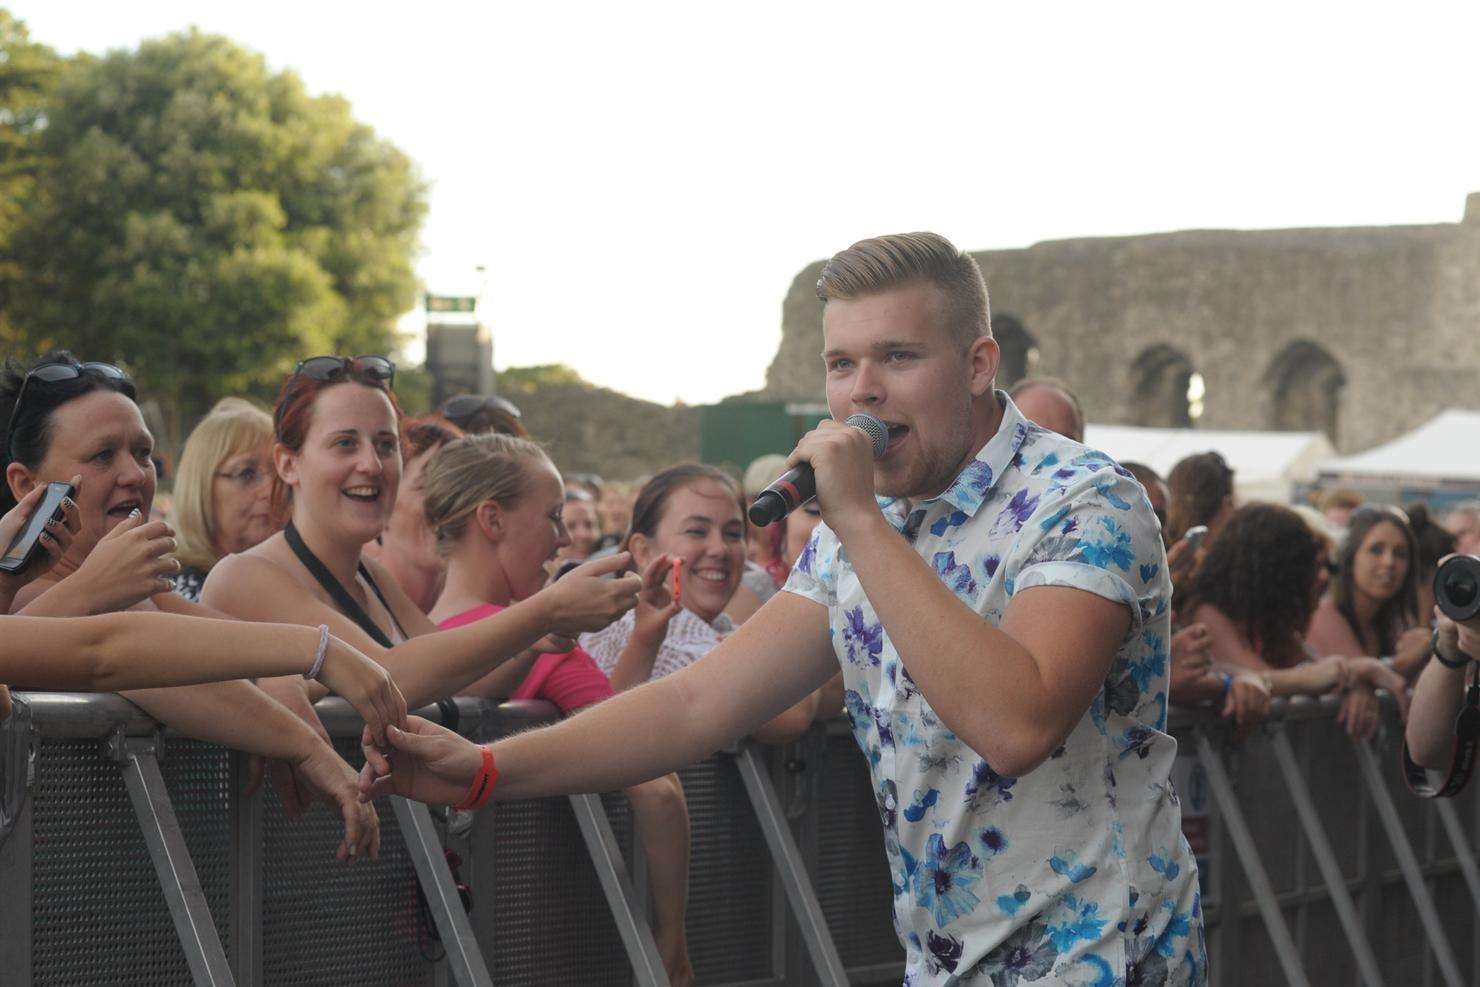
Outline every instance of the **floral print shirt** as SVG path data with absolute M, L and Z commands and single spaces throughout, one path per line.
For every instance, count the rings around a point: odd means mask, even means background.
M 1207 981 L 1200 898 L 1195 862 L 1181 833 L 1179 803 L 1169 781 L 1176 744 L 1166 733 L 1170 587 L 1157 522 L 1139 484 L 1107 456 L 1028 422 L 1000 391 L 1005 416 L 998 432 L 941 496 L 912 505 L 880 498 L 882 512 L 963 602 L 995 626 L 1015 593 L 1037 586 L 1068 586 L 1125 604 L 1132 620 L 1103 687 L 1065 741 L 1044 763 L 1022 777 L 1005 777 L 945 727 L 918 689 L 870 604 L 835 534 L 821 524 L 794 568 L 785 589 L 828 607 L 833 644 L 844 671 L 847 713 L 872 774 L 893 884 L 895 924 L 907 953 L 905 985 L 1136 984 L 1201 985 Z

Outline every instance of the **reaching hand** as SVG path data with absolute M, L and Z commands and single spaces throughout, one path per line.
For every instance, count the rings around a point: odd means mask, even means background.
M 294 771 L 302 775 L 333 804 L 339 806 L 345 827 L 345 836 L 335 855 L 342 861 L 358 859 L 366 850 L 372 859 L 378 859 L 379 843 L 379 820 L 374 808 L 360 800 L 356 772 L 327 744 L 320 743 L 293 765 Z
M 85 583 L 90 613 L 105 613 L 125 610 L 147 598 L 172 588 L 168 578 L 180 571 L 180 563 L 171 554 L 177 548 L 172 529 L 163 521 L 147 522 L 142 514 L 136 511 L 100 539 L 72 578 Z
M 1179 630 L 1172 636 L 1170 648 L 1171 659 L 1170 680 L 1170 691 L 1178 695 L 1188 684 L 1201 678 L 1211 670 L 1212 661 L 1210 650 L 1211 636 L 1208 627 L 1201 623 L 1194 623 Z
M 642 579 L 636 574 L 615 575 L 625 569 L 630 562 L 630 555 L 625 552 L 587 562 L 572 570 L 560 580 L 546 587 L 530 599 L 545 598 L 550 608 L 549 631 L 571 638 L 581 633 L 600 630 L 619 619 L 636 604 L 638 593 L 642 586 Z M 616 578 L 600 578 L 611 574 Z
M 434 805 L 454 805 L 463 801 L 482 764 L 482 756 L 479 747 L 454 732 L 420 717 L 408 715 L 406 731 L 393 726 L 386 731 L 393 749 L 390 755 L 392 773 L 380 776 L 368 760 L 359 780 L 359 796 L 362 801 L 393 794 Z M 368 735 L 361 745 L 369 745 Z
M 1398 704 L 1401 717 L 1406 720 L 1409 698 L 1407 681 L 1402 676 L 1382 662 L 1374 658 L 1362 657 L 1346 659 L 1350 680 L 1354 685 L 1359 684 L 1366 686 L 1370 690 L 1381 689 L 1390 693 Z M 1372 698 L 1375 704 L 1375 693 Z
M 670 576 L 673 570 L 673 563 L 670 555 L 662 554 L 651 560 L 641 573 L 641 588 L 637 596 L 634 618 L 634 637 L 659 645 L 666 636 L 668 624 L 682 608 L 681 602 L 671 589 Z
M 76 533 L 80 530 L 80 517 L 76 503 L 68 496 L 61 504 L 62 520 L 48 521 L 38 541 L 41 552 L 22 572 L 13 574 L 0 573 L 0 594 L 7 594 L 11 600 L 19 590 L 33 580 L 51 570 L 70 546 Z M 24 529 L 46 493 L 47 484 L 38 484 L 0 519 L 0 553 L 8 548 Z M 74 488 L 81 484 L 81 476 L 72 478 Z
M 1266 717 L 1271 700 L 1272 691 L 1265 675 L 1249 670 L 1234 672 L 1222 712 L 1224 718 L 1233 718 L 1235 724 L 1235 736 L 1241 738 Z
M 304 774 L 287 761 L 273 760 L 266 764 L 266 774 L 279 796 L 286 814 L 291 818 L 295 818 L 310 809 L 315 802 L 324 796 Z M 299 676 L 280 676 L 260 680 L 258 684 L 261 689 L 304 721 L 323 742 L 332 746 L 332 741 L 307 695 L 306 684 Z M 251 794 L 262 779 L 262 772 L 254 769 L 246 794 Z
M 1380 705 L 1374 689 L 1365 683 L 1357 683 L 1350 688 L 1341 702 L 1336 724 L 1344 726 L 1350 738 L 1362 741 L 1369 739 L 1375 734 L 1379 724 L 1379 715 Z
M 407 709 L 404 697 L 387 670 L 352 646 L 331 635 L 324 663 L 318 678 L 325 686 L 351 703 L 365 720 L 376 747 L 383 749 L 387 747 L 386 728 L 391 725 L 405 726 Z

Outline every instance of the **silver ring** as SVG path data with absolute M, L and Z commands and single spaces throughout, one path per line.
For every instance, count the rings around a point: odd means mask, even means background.
M 174 577 L 168 576 L 161 576 L 160 578 L 165 585 L 166 591 L 173 591 L 176 587 L 176 581 Z

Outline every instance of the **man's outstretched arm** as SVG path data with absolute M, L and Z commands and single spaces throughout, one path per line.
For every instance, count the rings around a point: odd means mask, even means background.
M 730 637 L 697 663 L 657 681 L 631 689 L 552 726 L 530 730 L 492 745 L 499 776 L 493 796 L 505 800 L 617 790 L 688 767 L 750 732 L 815 691 L 838 670 L 830 642 L 826 607 L 785 591 L 776 595 Z M 476 746 L 434 727 L 426 737 L 393 735 L 392 775 L 375 782 L 370 795 L 400 794 L 432 803 L 460 800 L 480 763 Z

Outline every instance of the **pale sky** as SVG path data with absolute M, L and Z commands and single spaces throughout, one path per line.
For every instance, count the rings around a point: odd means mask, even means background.
M 312 91 L 344 94 L 358 116 L 416 160 L 432 191 L 418 270 L 431 291 L 474 291 L 479 264 L 487 271 L 482 313 L 494 332 L 497 367 L 568 363 L 594 382 L 655 400 L 700 403 L 761 386 L 780 335 L 781 300 L 799 268 L 871 234 L 933 228 L 969 249 L 1023 246 L 1046 239 L 1173 230 L 1455 222 L 1480 182 L 1474 47 L 1480 15 L 1444 5 L 1190 4 L 779 3 L 478 4 L 388 3 L 21 0 L 7 4 L 38 39 L 66 52 L 115 48 L 195 24 L 265 53 L 273 67 L 297 70 Z

